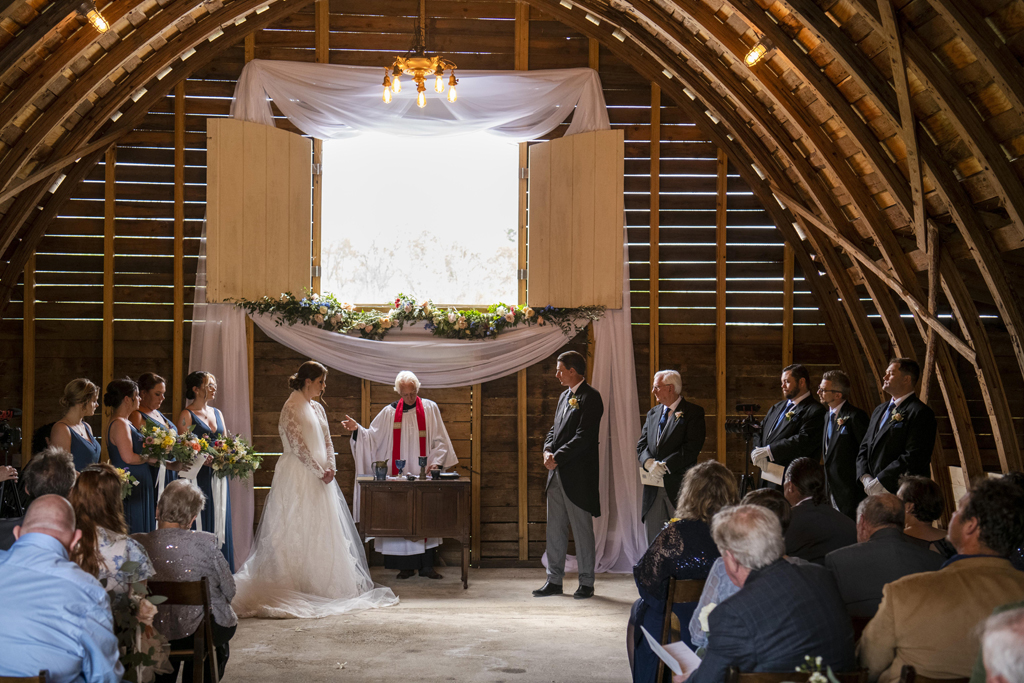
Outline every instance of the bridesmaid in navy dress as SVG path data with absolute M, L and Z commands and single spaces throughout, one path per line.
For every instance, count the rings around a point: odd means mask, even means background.
M 101 451 L 100 441 L 93 434 L 90 426 L 83 418 L 94 415 L 98 406 L 99 388 L 88 379 L 81 378 L 70 381 L 66 386 L 60 404 L 65 410 L 63 417 L 50 428 L 49 445 L 71 452 L 76 471 L 81 472 L 89 465 L 99 462 Z
M 193 427 L 193 433 L 211 440 L 227 435 L 221 411 L 208 404 L 214 399 L 217 389 L 216 379 L 210 372 L 196 371 L 187 375 L 185 384 L 187 398 L 191 403 L 180 413 L 178 421 L 179 433 Z M 203 531 L 216 533 L 216 512 L 213 494 L 214 478 L 212 469 L 209 465 L 212 459 L 208 459 L 207 463 L 201 468 L 196 478 L 196 483 L 206 496 L 207 502 L 202 511 L 198 521 Z M 227 485 L 224 489 L 226 511 L 225 528 L 225 541 L 222 547 L 222 552 L 234 573 L 231 506 Z
M 158 410 L 164 401 L 166 391 L 166 381 L 162 377 L 151 372 L 147 372 L 140 376 L 137 383 L 140 395 L 140 407 L 129 416 L 129 420 L 136 429 L 142 432 L 145 424 L 157 427 L 177 435 L 177 427 Z M 176 466 L 173 462 L 167 465 L 161 463 L 154 475 L 158 493 L 157 501 L 162 492 L 165 485 L 178 478 Z
M 128 377 L 108 383 L 103 399 L 104 405 L 114 409 L 108 431 L 108 452 L 111 464 L 119 468 L 127 469 L 139 482 L 133 489 L 129 497 L 123 500 L 125 518 L 130 534 L 151 532 L 156 529 L 155 514 L 156 500 L 153 471 L 148 460 L 141 456 L 143 440 L 142 434 L 129 422 L 128 416 L 139 408 L 139 394 L 137 384 Z

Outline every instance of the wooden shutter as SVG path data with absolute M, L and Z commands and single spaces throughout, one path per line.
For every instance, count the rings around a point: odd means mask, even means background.
M 272 127 L 231 119 L 207 119 L 207 301 L 214 302 L 241 297 L 256 299 L 265 295 L 276 297 L 287 290 L 299 295 L 311 285 L 311 142 L 299 135 Z
M 529 161 L 528 300 L 531 307 L 550 305 L 562 307 L 601 305 L 614 309 L 622 308 L 623 256 L 623 183 L 624 135 L 622 129 L 578 134 L 531 146 Z

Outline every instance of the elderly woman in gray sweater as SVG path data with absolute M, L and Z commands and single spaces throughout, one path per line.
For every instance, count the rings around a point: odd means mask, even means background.
M 157 504 L 156 515 L 158 526 L 155 531 L 133 536 L 148 552 L 155 574 L 149 580 L 181 582 L 208 578 L 213 618 L 213 638 L 216 649 L 219 675 L 223 676 L 229 652 L 228 643 L 236 631 L 237 618 L 230 603 L 235 594 L 235 583 L 228 564 L 220 550 L 216 534 L 190 530 L 206 501 L 203 493 L 190 479 L 178 479 L 167 485 Z M 202 618 L 202 606 L 165 606 L 161 605 L 153 626 L 170 641 L 172 650 L 190 648 Z M 178 671 L 176 662 L 173 674 L 157 675 L 157 683 L 176 682 Z M 183 683 L 191 683 L 193 669 L 187 666 L 183 673 Z

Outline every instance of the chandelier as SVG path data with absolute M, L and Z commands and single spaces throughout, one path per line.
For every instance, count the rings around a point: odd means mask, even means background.
M 392 102 L 392 93 L 401 93 L 401 78 L 403 74 L 411 77 L 417 88 L 417 106 L 421 108 L 426 107 L 426 79 L 434 77 L 434 91 L 439 94 L 445 93 L 445 72 L 449 71 L 447 100 L 452 103 L 457 101 L 456 88 L 457 80 L 454 73 L 457 66 L 440 55 L 428 55 L 425 50 L 425 0 L 420 0 L 420 13 L 417 31 L 418 41 L 405 56 L 397 56 L 391 66 L 385 68 L 382 99 L 385 104 Z

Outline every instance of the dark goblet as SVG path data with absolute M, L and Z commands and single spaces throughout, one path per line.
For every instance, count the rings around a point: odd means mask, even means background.
M 406 462 L 404 459 L 398 459 L 393 462 L 397 470 L 397 475 L 400 476 L 402 475 Z

